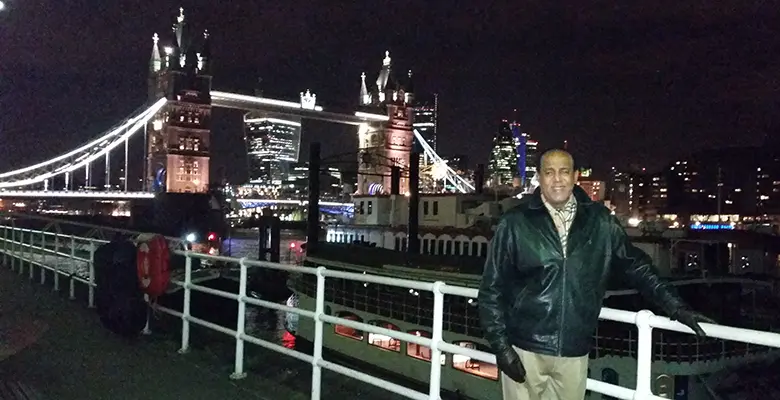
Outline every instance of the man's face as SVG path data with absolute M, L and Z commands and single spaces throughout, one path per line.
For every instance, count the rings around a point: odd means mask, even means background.
M 550 152 L 543 157 L 540 169 L 539 184 L 541 192 L 545 200 L 553 206 L 558 207 L 566 203 L 572 194 L 574 186 L 576 182 L 578 174 L 573 167 L 573 160 L 569 154 L 562 152 Z

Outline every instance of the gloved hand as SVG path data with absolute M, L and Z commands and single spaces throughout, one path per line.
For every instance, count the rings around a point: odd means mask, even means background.
M 511 379 L 519 383 L 524 383 L 526 372 L 518 354 L 514 349 L 510 348 L 500 353 L 496 354 L 497 363 L 499 370 L 506 374 Z
M 692 329 L 698 337 L 706 337 L 706 334 L 699 324 L 700 323 L 708 323 L 715 324 L 716 322 L 712 319 L 701 314 L 686 308 L 683 308 L 676 311 L 669 319 L 676 320 Z

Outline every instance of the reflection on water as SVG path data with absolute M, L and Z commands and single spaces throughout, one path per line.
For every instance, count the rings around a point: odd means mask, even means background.
M 285 329 L 293 334 L 297 333 L 297 330 L 299 315 L 294 313 L 285 313 Z M 294 292 L 286 302 L 286 306 L 297 308 L 299 307 L 299 302 L 298 295 Z
M 259 245 L 259 231 L 255 229 L 240 229 L 231 231 L 231 237 L 223 241 L 223 251 L 225 255 L 238 258 L 247 257 L 250 259 L 258 259 Z M 301 252 L 300 245 L 306 241 L 306 236 L 304 232 L 295 230 L 281 230 L 280 235 L 280 258 L 282 263 L 293 262 L 300 258 Z
M 248 334 L 276 343 L 280 343 L 289 348 L 294 348 L 294 335 L 297 329 L 298 319 L 298 314 L 280 312 L 262 307 L 247 305 L 246 310 L 246 330 Z M 223 252 L 227 255 L 237 258 L 246 257 L 250 259 L 258 259 L 259 245 L 259 232 L 255 229 L 242 229 L 231 232 L 231 237 L 223 241 Z M 291 230 L 281 230 L 280 235 L 280 258 L 282 263 L 291 263 L 296 261 L 300 252 L 300 244 L 305 242 L 306 237 L 304 232 Z M 282 304 L 293 307 L 298 307 L 298 296 L 294 294 Z M 262 294 L 255 292 L 249 294 L 257 298 L 262 298 Z

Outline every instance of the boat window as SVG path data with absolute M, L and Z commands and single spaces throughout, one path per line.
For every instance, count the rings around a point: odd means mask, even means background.
M 362 341 L 364 337 L 364 332 L 353 328 L 341 325 L 334 325 L 334 332 L 338 335 Z M 341 312 L 337 314 L 337 317 L 353 321 L 362 322 L 362 319 L 358 316 L 352 313 L 346 312 Z
M 474 375 L 493 380 L 498 380 L 498 369 L 495 364 L 487 363 L 478 360 L 474 360 L 467 356 L 461 355 L 452 355 L 452 365 L 455 369 Z M 475 349 L 483 351 L 490 351 L 485 347 L 473 342 L 462 341 L 454 344 L 467 348 Z
M 368 337 L 369 339 L 369 344 L 388 350 L 400 352 L 400 340 L 388 336 L 383 334 L 373 333 L 369 333 Z M 399 331 L 400 329 L 393 324 L 385 321 L 370 321 L 369 324 L 392 330 Z
M 420 345 L 413 343 L 407 343 L 407 355 L 413 358 L 427 361 L 431 361 L 431 350 L 429 347 Z M 427 338 L 431 338 L 431 333 L 425 331 L 417 330 L 413 330 L 408 332 L 410 334 Z M 441 360 L 441 365 L 445 365 L 446 355 L 441 353 L 440 362 Z

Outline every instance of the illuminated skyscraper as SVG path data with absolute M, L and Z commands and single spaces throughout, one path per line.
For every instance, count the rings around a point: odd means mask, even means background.
M 290 172 L 290 165 L 299 162 L 301 134 L 301 119 L 264 112 L 249 112 L 244 117 L 245 140 L 249 161 L 249 176 L 250 182 L 268 186 L 278 186 L 287 179 Z M 301 105 L 305 108 L 314 109 L 317 97 L 308 91 L 301 94 Z
M 513 122 L 510 124 L 517 156 L 517 161 L 516 176 L 520 177 L 524 188 L 527 188 L 534 177 L 537 170 L 538 142 L 532 139 L 527 132 L 523 132 L 522 128 L 518 122 Z
M 279 186 L 289 173 L 289 164 L 298 162 L 299 156 L 301 132 L 301 125 L 300 118 L 281 117 L 266 113 L 251 112 L 245 115 L 244 121 L 246 146 L 249 159 L 249 177 L 251 183 Z
M 438 95 L 434 94 L 431 98 L 424 99 L 419 96 L 415 97 L 416 103 L 413 109 L 414 119 L 413 128 L 417 130 L 430 146 L 437 152 L 437 128 L 438 122 L 437 118 L 438 110 Z M 427 164 L 431 162 L 430 160 L 422 160 Z
M 511 185 L 517 170 L 517 148 L 510 123 L 504 119 L 500 124 L 499 129 L 493 139 L 493 144 L 488 165 L 488 186 L 495 187 Z

